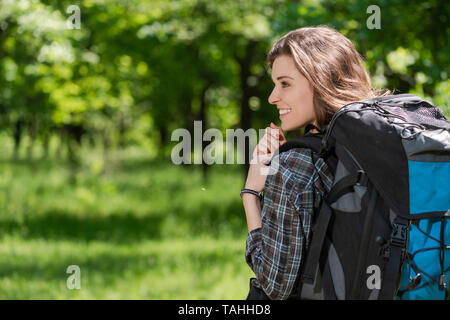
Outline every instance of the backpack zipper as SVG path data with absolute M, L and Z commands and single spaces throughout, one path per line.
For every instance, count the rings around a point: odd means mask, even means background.
M 417 123 L 412 123 L 407 121 L 404 117 L 394 114 L 391 112 L 381 107 L 381 105 L 392 106 L 398 106 L 396 105 L 385 103 L 375 102 L 374 104 L 376 109 L 379 110 L 381 110 L 383 114 L 379 114 L 382 116 L 386 118 L 396 118 L 401 120 L 410 126 L 414 126 L 423 130 L 427 129 L 425 127 Z
M 396 118 L 401 120 L 410 126 L 404 128 L 412 127 L 416 127 L 422 130 L 426 129 L 425 127 L 419 124 L 413 123 L 408 122 L 404 117 L 394 114 L 385 109 L 381 107 L 381 105 L 392 106 L 386 103 L 381 103 L 376 101 L 372 103 L 358 102 L 353 102 L 344 106 L 339 110 L 335 113 L 330 123 L 327 131 L 321 142 L 321 148 L 320 153 L 322 154 L 327 148 L 328 139 L 331 134 L 333 128 L 337 118 L 344 114 L 352 111 L 356 112 L 364 110 L 375 110 L 379 111 L 377 114 L 385 118 Z M 348 110 L 347 107 L 356 103 L 363 104 L 361 110 Z

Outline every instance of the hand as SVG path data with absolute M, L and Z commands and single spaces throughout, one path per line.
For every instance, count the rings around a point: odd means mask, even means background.
M 266 127 L 266 133 L 260 140 L 253 153 L 247 178 L 245 188 L 251 189 L 259 192 L 263 191 L 268 172 L 269 172 L 269 164 L 275 152 L 280 146 L 286 142 L 286 139 L 281 129 L 271 122 L 270 127 Z

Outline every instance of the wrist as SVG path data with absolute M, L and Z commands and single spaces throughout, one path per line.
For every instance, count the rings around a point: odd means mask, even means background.
M 248 232 L 251 232 L 253 230 L 262 226 L 261 213 L 261 206 L 260 199 L 256 196 L 252 194 L 249 194 L 245 193 L 247 194 L 243 194 L 243 205 L 246 215 L 247 224 L 248 228 Z
M 240 195 L 241 197 L 246 194 L 249 194 L 255 197 L 260 200 L 262 200 L 263 196 L 262 197 L 262 192 L 257 191 L 253 189 L 247 188 L 245 188 L 240 191 Z
M 258 197 L 251 194 L 243 194 L 242 202 L 246 215 L 247 224 L 249 232 L 254 229 L 260 227 L 261 227 L 261 205 L 262 207 L 261 201 Z
M 246 183 L 244 187 L 246 189 L 247 189 L 253 190 L 257 192 L 261 192 L 263 191 L 263 187 L 261 190 L 261 188 L 256 186 L 256 185 L 250 183 Z
M 241 196 L 243 202 L 255 202 L 259 203 L 261 200 L 262 199 L 258 196 L 250 193 L 243 193 Z

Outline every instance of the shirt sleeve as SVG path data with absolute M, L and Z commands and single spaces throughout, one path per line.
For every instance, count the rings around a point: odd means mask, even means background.
M 247 237 L 245 257 L 248 264 L 255 274 L 258 284 L 271 299 L 287 299 L 291 293 L 302 261 L 306 244 L 310 237 L 311 224 L 314 205 L 314 185 L 317 179 L 311 159 L 311 152 L 307 149 L 292 149 L 279 155 L 279 161 L 272 161 L 271 168 L 275 173 L 267 176 L 264 192 L 264 201 L 261 214 L 262 218 L 262 227 L 251 231 Z M 273 167 L 278 165 L 278 171 Z

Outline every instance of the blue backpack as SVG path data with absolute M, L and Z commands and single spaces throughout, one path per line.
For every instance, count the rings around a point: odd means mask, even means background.
M 304 299 L 447 299 L 450 271 L 450 123 L 438 108 L 413 95 L 403 94 L 375 98 L 346 105 L 335 114 L 330 123 L 317 134 L 307 134 L 301 138 L 288 141 L 280 147 L 279 153 L 295 148 L 310 148 L 314 162 L 321 156 L 334 174 L 334 182 L 332 188 L 316 207 L 311 238 L 308 242 L 305 259 L 297 278 L 293 297 Z

